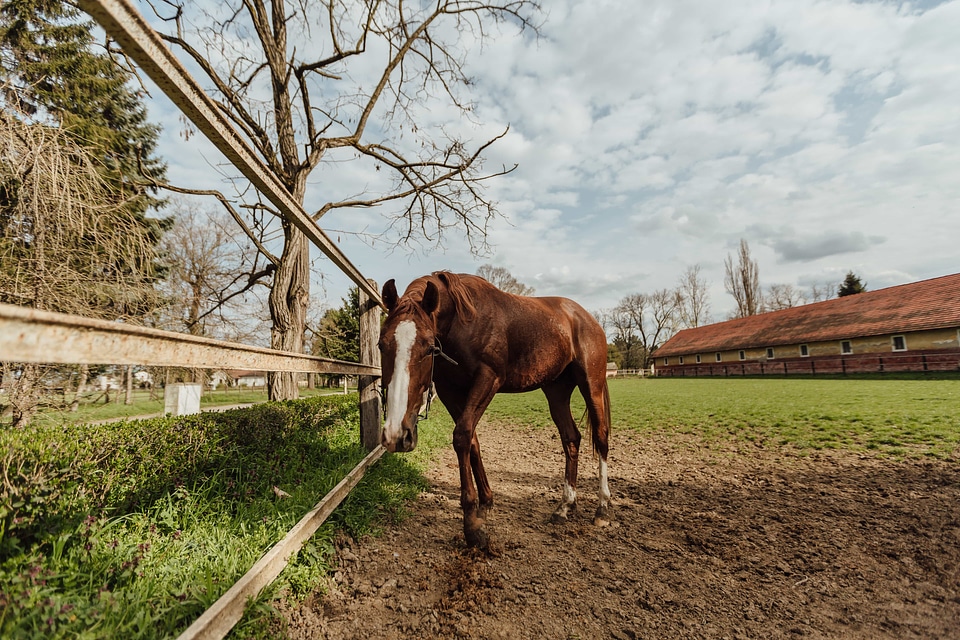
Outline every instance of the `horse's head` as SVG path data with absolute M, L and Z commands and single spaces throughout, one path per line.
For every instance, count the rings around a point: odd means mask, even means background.
M 385 392 L 385 419 L 380 443 L 390 452 L 410 452 L 416 447 L 418 415 L 430 391 L 436 340 L 435 323 L 432 316 L 439 304 L 439 290 L 433 282 L 427 282 L 421 299 L 417 302 L 410 295 L 399 300 L 394 280 L 390 279 L 383 287 L 382 298 L 389 312 L 382 328 L 378 345 L 382 355 L 382 387 Z

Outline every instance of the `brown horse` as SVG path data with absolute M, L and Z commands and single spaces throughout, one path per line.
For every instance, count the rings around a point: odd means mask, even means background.
M 593 522 L 600 525 L 608 523 L 610 508 L 607 462 L 610 409 L 606 378 L 606 335 L 596 320 L 577 303 L 561 297 L 525 297 L 504 293 L 478 276 L 437 272 L 414 280 L 399 299 L 394 280 L 386 281 L 381 295 L 389 313 L 381 331 L 379 346 L 383 356 L 382 373 L 385 413 L 381 444 L 391 452 L 414 450 L 421 407 L 429 406 L 431 383 L 455 422 L 453 441 L 459 464 L 465 539 L 468 545 L 486 548 L 490 540 L 483 529 L 483 520 L 494 499 L 482 463 L 475 426 L 497 392 L 523 392 L 541 388 L 548 399 L 551 416 L 558 428 L 566 458 L 565 481 L 561 503 L 553 515 L 554 522 L 564 522 L 576 504 L 576 486 L 581 435 L 570 409 L 571 392 L 578 387 L 586 402 L 594 451 L 599 457 L 599 505 Z

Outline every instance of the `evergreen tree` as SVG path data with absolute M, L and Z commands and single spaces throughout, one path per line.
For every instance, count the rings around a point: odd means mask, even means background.
M 866 285 L 854 272 L 848 271 L 844 280 L 838 288 L 837 297 L 843 297 L 853 295 L 865 292 L 867 290 Z
M 60 0 L 14 0 L 0 4 L 0 56 L 7 107 L 66 129 L 83 148 L 97 151 L 96 157 L 103 163 L 105 176 L 118 188 L 137 190 L 128 182 L 139 177 L 137 155 L 139 146 L 145 170 L 158 179 L 164 178 L 165 166 L 154 154 L 160 127 L 148 122 L 142 92 L 130 88 L 131 73 L 119 65 L 105 50 L 99 51 L 93 37 L 93 23 L 73 6 Z M 145 210 L 157 201 L 146 198 L 140 205 Z
M 360 314 L 359 289 L 355 287 L 350 289 L 348 298 L 343 298 L 341 308 L 329 310 L 324 314 L 313 350 L 314 355 L 353 362 L 359 361 L 359 350 L 360 336 L 359 322 Z

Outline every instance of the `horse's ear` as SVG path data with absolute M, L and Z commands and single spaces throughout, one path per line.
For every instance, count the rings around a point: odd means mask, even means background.
M 431 314 L 439 307 L 439 291 L 436 285 L 432 282 L 428 280 L 421 303 L 421 306 L 427 314 Z
M 394 279 L 389 279 L 383 286 L 381 296 L 383 301 L 386 306 L 388 311 L 392 311 L 396 307 L 398 300 L 398 295 Z

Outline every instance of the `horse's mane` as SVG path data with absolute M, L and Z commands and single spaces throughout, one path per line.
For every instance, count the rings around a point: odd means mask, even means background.
M 412 308 L 419 308 L 428 282 L 433 280 L 441 291 L 445 288 L 453 304 L 455 313 L 465 322 L 470 322 L 476 317 L 477 313 L 472 294 L 459 275 L 448 271 L 435 271 L 428 276 L 424 276 L 412 282 L 406 293 L 400 300 L 395 310 L 406 311 Z
M 459 275 L 448 271 L 437 271 L 430 274 L 442 282 L 446 287 L 450 295 L 457 313 L 463 321 L 468 322 L 472 321 L 475 317 L 477 312 L 470 292 Z

